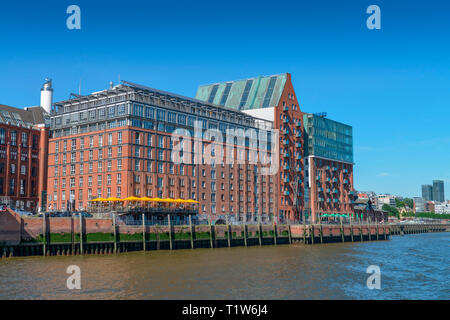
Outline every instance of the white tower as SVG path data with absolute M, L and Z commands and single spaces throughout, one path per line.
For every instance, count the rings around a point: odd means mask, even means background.
M 50 114 L 52 105 L 53 95 L 52 80 L 47 78 L 46 78 L 42 88 L 41 89 L 41 100 L 40 104 L 48 114 L 49 112 Z

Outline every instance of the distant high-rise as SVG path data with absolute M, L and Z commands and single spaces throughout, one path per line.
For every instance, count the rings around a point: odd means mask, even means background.
M 433 180 L 433 200 L 437 202 L 443 202 L 445 201 L 444 190 L 444 181 L 440 180 Z
M 426 201 L 432 201 L 433 199 L 433 189 L 432 185 L 422 185 L 422 198 Z

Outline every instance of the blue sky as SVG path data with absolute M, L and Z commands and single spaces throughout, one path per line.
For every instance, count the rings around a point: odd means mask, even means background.
M 450 6 L 448 1 L 377 0 L 365 1 L 285 1 L 234 1 L 96 1 L 56 1 L 10 2 L 0 5 L 0 103 L 20 107 L 39 104 L 39 88 L 47 75 L 54 80 L 55 100 L 67 99 L 71 92 L 77 92 L 81 80 L 82 95 L 106 88 L 109 82 L 122 79 L 193 97 L 199 84 L 288 72 L 292 73 L 293 83 L 303 111 L 312 112 L 327 111 L 329 118 L 352 125 L 354 132 L 355 185 L 357 189 L 411 196 L 420 196 L 420 185 L 439 179 L 446 180 L 446 198 L 450 199 L 450 28 L 448 21 Z M 67 30 L 66 25 L 66 8 L 73 3 L 81 7 L 81 30 Z M 381 7 L 381 30 L 367 30 L 366 25 L 366 9 L 371 3 Z

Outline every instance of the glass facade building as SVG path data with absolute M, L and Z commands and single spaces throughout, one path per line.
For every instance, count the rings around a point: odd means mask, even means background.
M 306 156 L 313 156 L 320 157 L 332 160 L 348 162 L 353 163 L 353 152 L 352 127 L 348 125 L 341 123 L 313 114 L 305 114 L 304 117 L 305 139 L 306 149 L 305 147 Z
M 445 201 L 444 190 L 444 181 L 440 180 L 433 180 L 433 200 L 437 202 L 443 202 Z

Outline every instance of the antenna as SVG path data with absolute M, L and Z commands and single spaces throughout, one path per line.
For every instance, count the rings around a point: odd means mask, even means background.
M 79 87 L 79 94 L 81 97 L 81 81 L 82 81 L 80 78 Z

